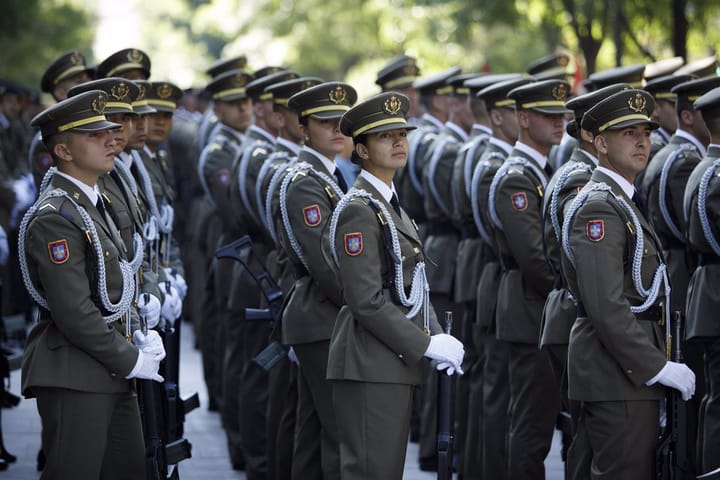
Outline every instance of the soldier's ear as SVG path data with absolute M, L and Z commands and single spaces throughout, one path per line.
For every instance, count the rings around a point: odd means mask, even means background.
M 521 129 L 528 129 L 529 127 L 529 115 L 527 110 L 518 110 L 516 114 L 517 116 L 518 124 Z
M 72 161 L 72 154 L 67 144 L 63 143 L 56 143 L 53 148 L 53 152 L 58 159 L 66 161 Z
M 361 143 L 359 143 L 355 145 L 355 151 L 359 157 L 363 160 L 367 160 L 369 156 L 368 150 L 366 146 Z
M 607 139 L 604 135 L 598 133 L 593 139 L 593 143 L 598 152 L 598 153 L 607 154 L 608 150 Z

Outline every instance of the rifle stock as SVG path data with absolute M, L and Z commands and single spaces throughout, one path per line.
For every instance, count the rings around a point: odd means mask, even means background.
M 437 425 L 437 443 L 438 463 L 437 476 L 438 480 L 449 480 L 452 478 L 453 466 L 453 440 L 454 442 L 452 427 L 453 418 L 452 379 L 444 370 L 438 373 L 438 402 Z M 447 334 L 451 334 L 452 322 L 452 312 L 445 312 L 445 330 Z

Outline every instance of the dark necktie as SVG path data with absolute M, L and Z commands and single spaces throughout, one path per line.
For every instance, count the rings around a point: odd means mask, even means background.
M 398 197 L 397 196 L 395 192 L 394 191 L 391 200 L 390 198 L 390 203 L 393 208 L 400 217 L 402 218 L 401 210 Z
M 551 176 L 552 178 L 553 170 L 549 162 L 546 162 L 545 167 L 544 165 L 544 170 L 549 179 Z
M 106 209 L 101 195 L 99 193 L 96 204 L 97 211 L 99 211 L 105 223 L 110 229 L 114 229 L 114 224 L 111 219 Z
M 336 168 L 334 172 L 334 175 L 336 179 L 338 185 L 343 192 L 344 193 L 346 193 L 348 189 L 347 184 L 344 179 L 342 175 L 342 174 L 338 168 Z

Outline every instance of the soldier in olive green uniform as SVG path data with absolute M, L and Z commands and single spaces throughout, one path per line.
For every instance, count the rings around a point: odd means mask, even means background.
M 540 346 L 548 351 L 557 387 L 561 394 L 562 410 L 558 424 L 563 435 L 562 459 L 566 460 L 567 451 L 572 437 L 572 421 L 576 421 L 577 405 L 568 401 L 566 380 L 567 350 L 571 328 L 576 318 L 576 307 L 574 299 L 567 289 L 566 282 L 562 275 L 560 248 L 561 229 L 565 211 L 580 189 L 589 181 L 592 171 L 598 165 L 597 153 L 592 141 L 592 134 L 581 129 L 580 125 L 584 113 L 604 98 L 625 88 L 630 88 L 628 84 L 616 84 L 573 98 L 567 102 L 566 107 L 573 110 L 575 119 L 566 126 L 566 131 L 578 141 L 578 147 L 573 152 L 568 162 L 564 164 L 556 171 L 548 182 L 543 200 L 544 244 L 546 258 L 554 277 L 553 288 L 548 295 L 543 311 L 540 338 Z
M 334 479 L 340 478 L 339 448 L 337 433 L 337 424 L 330 385 L 326 378 L 330 337 L 342 300 L 342 289 L 335 266 L 329 256 L 327 229 L 333 210 L 344 192 L 336 182 L 340 174 L 332 159 L 343 149 L 345 140 L 339 129 L 340 117 L 356 102 L 357 94 L 350 85 L 337 82 L 326 82 L 297 93 L 289 99 L 288 106 L 297 112 L 307 140 L 299 154 L 297 167 L 288 173 L 281 186 L 279 203 L 284 228 L 279 232 L 283 247 L 294 266 L 297 280 L 284 307 L 282 321 L 282 343 L 293 346 L 299 362 L 299 393 L 293 478 L 312 476 Z M 322 471 L 316 471 L 319 420 Z
M 89 81 L 94 74 L 94 69 L 87 67 L 84 55 L 77 50 L 72 50 L 64 53 L 51 63 L 44 73 L 41 79 L 41 90 L 51 95 L 56 102 L 67 98 L 67 92 L 75 85 Z M 30 168 L 35 184 L 38 189 L 45 173 L 52 164 L 50 155 L 43 145 L 39 130 L 31 140 L 29 155 Z
M 398 187 L 400 195 L 411 218 L 417 223 L 424 239 L 426 219 L 423 202 L 426 193 L 423 184 L 423 173 L 425 164 L 430 154 L 429 150 L 436 136 L 442 129 L 448 117 L 450 97 L 453 91 L 452 87 L 446 84 L 447 79 L 460 73 L 460 67 L 453 67 L 444 71 L 416 80 L 413 85 L 420 92 L 420 102 L 425 110 L 418 123 L 418 129 L 409 135 L 410 148 L 408 164 L 398 172 Z
M 417 125 L 422 112 L 420 102 L 419 91 L 414 85 L 414 81 L 420 76 L 421 72 L 417 64 L 416 58 L 404 54 L 400 54 L 387 62 L 378 72 L 375 82 L 381 89 L 381 91 L 393 91 L 401 93 L 407 96 L 410 102 L 410 108 L 407 114 L 407 121 L 412 125 Z
M 131 377 L 163 381 L 157 372 L 164 353 L 161 343 L 145 343 L 145 336 L 132 334 L 129 315 L 134 294 L 134 282 L 124 245 L 109 217 L 105 213 L 96 188 L 97 178 L 113 167 L 114 141 L 109 130 L 118 126 L 105 120 L 104 112 L 107 96 L 104 92 L 90 91 L 61 102 L 33 118 L 33 125 L 40 127 L 45 142 L 59 168 L 50 185 L 23 221 L 20 247 L 26 287 L 41 307 L 40 320 L 29 335 L 22 364 L 22 390 L 27 397 L 35 397 L 42 422 L 42 447 L 48 460 L 41 478 L 145 478 L 144 447 L 138 405 Z
M 514 76 L 485 87 L 477 93 L 477 97 L 484 102 L 490 118 L 493 134 L 473 170 L 470 185 L 470 199 L 474 223 L 482 240 L 476 288 L 476 303 L 472 341 L 481 353 L 477 367 L 471 374 L 470 404 L 480 406 L 470 412 L 468 431 L 470 438 L 477 438 L 477 442 L 468 441 L 468 446 L 478 445 L 480 451 L 466 457 L 466 474 L 469 479 L 490 478 L 507 479 L 506 451 L 507 413 L 510 398 L 507 380 L 508 364 L 508 345 L 496 338 L 496 305 L 498 288 L 501 272 L 493 226 L 488 214 L 488 194 L 490 185 L 495 174 L 512 150 L 518 136 L 518 126 L 515 111 L 515 101 L 507 98 L 507 93 L 517 87 L 531 82 L 531 79 Z M 478 466 L 471 460 L 477 458 Z
M 563 267 L 568 286 L 577 301 L 578 316 L 571 331 L 568 361 L 569 397 L 582 403 L 576 434 L 570 450 L 568 470 L 573 478 L 611 479 L 622 478 L 654 478 L 655 450 L 659 433 L 660 400 L 664 397 L 663 385 L 679 389 L 685 401 L 693 395 L 696 377 L 686 365 L 666 360 L 665 337 L 660 324 L 669 320 L 667 310 L 659 308 L 666 303 L 669 286 L 660 243 L 653 230 L 632 201 L 634 176 L 645 167 L 650 150 L 650 130 L 658 126 L 648 118 L 654 107 L 652 96 L 643 90 L 627 89 L 610 96 L 585 113 L 581 122 L 582 128 L 593 133 L 600 164 L 566 213 L 563 228 Z
M 381 479 L 395 480 L 402 477 L 411 413 L 413 385 L 421 380 L 421 361 L 424 356 L 439 361 L 437 369 L 460 372 L 464 351 L 461 343 L 450 335 L 442 334 L 429 302 L 422 247 L 416 228 L 400 207 L 392 182 L 395 171 L 406 163 L 408 151 L 407 130 L 412 127 L 404 119 L 410 103 L 406 97 L 392 91 L 372 97 L 346 113 L 341 122 L 342 133 L 352 137 L 355 147 L 354 158 L 364 166 L 351 192 L 338 206 L 328 233 L 333 242 L 332 255 L 338 263 L 346 303 L 340 311 L 333 331 L 327 373 L 333 385 L 333 400 L 340 429 L 340 451 L 341 475 L 344 480 Z
M 677 96 L 670 90 L 675 86 L 693 79 L 691 75 L 667 75 L 651 80 L 642 88 L 652 94 L 656 103 L 655 110 L 651 117 L 655 121 L 661 126 L 658 129 L 653 131 L 651 135 L 652 145 L 650 157 L 651 161 L 657 152 L 668 144 L 678 125 L 676 108 L 675 108 Z
M 720 467 L 720 451 L 717 440 L 720 433 L 720 368 L 720 330 L 715 316 L 720 303 L 717 292 L 720 279 L 720 249 L 717 218 L 720 211 L 718 173 L 720 166 L 720 88 L 715 88 L 694 101 L 695 110 L 700 111 L 711 135 L 707 153 L 700 164 L 693 171 L 687 182 L 684 198 L 684 207 L 687 230 L 688 246 L 693 254 L 697 255 L 698 266 L 690 279 L 687 298 L 685 339 L 688 344 L 702 341 L 706 383 L 706 393 L 700 405 L 697 445 L 698 449 L 698 463 L 696 473 L 701 474 L 713 471 Z
M 518 140 L 509 157 L 493 178 L 488 196 L 490 216 L 496 228 L 495 234 L 502 271 L 498 291 L 496 316 L 498 339 L 509 342 L 509 370 L 510 396 L 508 436 L 508 473 L 510 478 L 544 478 L 544 460 L 550 448 L 553 431 L 560 405 L 559 393 L 554 385 L 547 353 L 538 348 L 542 311 L 546 298 L 552 287 L 553 277 L 544 257 L 541 212 L 541 203 L 550 173 L 546 157 L 552 145 L 559 143 L 563 133 L 563 118 L 568 111 L 565 107 L 569 86 L 565 81 L 547 80 L 518 87 L 508 93 L 508 97 L 515 100 L 519 131 Z

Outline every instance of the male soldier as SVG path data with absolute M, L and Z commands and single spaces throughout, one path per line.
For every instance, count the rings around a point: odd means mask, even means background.
M 538 349 L 539 336 L 543 305 L 552 286 L 553 277 L 546 263 L 543 250 L 541 208 L 544 189 L 550 174 L 547 156 L 552 145 L 557 144 L 562 137 L 564 116 L 569 111 L 564 107 L 570 84 L 559 80 L 547 80 L 518 87 L 507 94 L 509 98 L 515 100 L 519 131 L 518 140 L 508 159 L 496 173 L 488 193 L 490 214 L 496 228 L 495 236 L 503 272 L 500 280 L 496 314 L 498 339 L 508 342 L 510 351 L 509 372 L 510 395 L 508 439 L 508 471 L 510 478 L 544 478 L 544 460 L 550 448 L 553 429 L 560 408 L 559 392 L 555 389 L 547 353 Z
M 230 70 L 214 78 L 206 87 L 213 97 L 213 109 L 219 121 L 219 127 L 211 143 L 204 148 L 198 163 L 199 175 L 209 200 L 215 207 L 213 214 L 217 221 L 207 239 L 208 254 L 213 255 L 217 248 L 230 242 L 245 234 L 237 221 L 230 202 L 230 189 L 234 159 L 239 155 L 243 138 L 252 121 L 252 100 L 247 96 L 246 85 L 253 80 L 252 75 L 242 70 Z M 243 454 L 237 401 L 239 388 L 237 381 L 242 363 L 238 358 L 239 333 L 244 317 L 234 318 L 228 313 L 228 306 L 234 262 L 213 259 L 207 279 L 205 304 L 206 308 L 201 337 L 204 365 L 209 394 L 215 403 L 222 399 L 220 407 L 233 468 L 238 470 L 244 468 L 245 460 Z
M 75 85 L 89 81 L 94 76 L 94 70 L 86 66 L 85 56 L 77 50 L 72 50 L 62 54 L 50 64 L 41 77 L 41 90 L 51 95 L 56 102 L 67 99 L 67 92 Z M 43 148 L 39 130 L 31 141 L 29 156 L 30 168 L 37 190 L 45 173 L 51 165 L 51 155 Z
M 224 380 L 239 384 L 237 400 L 241 443 L 246 464 L 246 474 L 250 479 L 267 475 L 267 454 L 266 443 L 268 388 L 268 374 L 251 361 L 267 345 L 270 329 L 268 322 L 245 320 L 244 316 L 246 307 L 258 308 L 261 302 L 260 287 L 242 266 L 235 262 L 232 277 L 232 281 L 228 304 L 229 315 L 236 324 L 237 335 L 227 347 L 236 363 L 232 371 L 237 373 L 237 378 Z M 254 251 L 263 265 L 250 267 L 257 270 L 264 266 L 267 254 L 272 248 L 270 237 L 266 235 L 258 211 L 257 198 L 255 189 L 260 169 L 267 158 L 275 150 L 275 137 L 278 130 L 272 108 L 272 98 L 264 93 L 265 87 L 273 82 L 298 77 L 294 72 L 283 70 L 265 75 L 263 71 L 272 72 L 277 68 L 272 67 L 256 71 L 254 80 L 246 84 L 246 92 L 252 103 L 254 123 L 246 129 L 244 141 L 233 160 L 230 188 L 230 203 L 233 207 L 233 220 L 242 234 L 251 236 Z
M 163 382 L 157 371 L 165 352 L 159 336 L 132 331 L 129 318 L 134 290 L 124 245 L 97 192 L 97 178 L 113 168 L 114 140 L 109 130 L 118 127 L 103 116 L 108 95 L 99 91 L 89 91 L 58 103 L 35 117 L 32 124 L 40 128 L 43 139 L 59 170 L 50 185 L 22 222 L 21 259 L 27 265 L 26 288 L 41 306 L 39 322 L 30 333 L 23 358 L 23 394 L 35 398 L 42 422 L 42 447 L 48 459 L 41 478 L 100 478 L 104 472 L 113 472 L 125 478 L 145 478 L 144 447 L 138 406 L 133 383 L 127 379 L 140 378 Z
M 375 82 L 381 89 L 382 92 L 391 91 L 396 91 L 407 96 L 410 101 L 410 107 L 407 117 L 408 122 L 412 125 L 417 125 L 422 113 L 418 89 L 413 84 L 415 80 L 419 77 L 421 73 L 415 58 L 405 54 L 401 54 L 388 61 L 378 72 Z
M 266 235 L 273 239 L 273 250 L 268 253 L 266 267 L 278 284 L 283 293 L 283 298 L 288 298 L 294 279 L 294 273 L 292 265 L 278 240 L 276 227 L 283 228 L 278 209 L 279 189 L 284 173 L 290 165 L 295 163 L 303 141 L 303 136 L 297 114 L 288 108 L 288 100 L 292 95 L 323 82 L 319 77 L 301 77 L 267 86 L 264 91 L 272 97 L 274 114 L 280 118 L 280 132 L 276 140 L 277 151 L 267 160 L 258 176 L 256 189 L 259 193 L 258 205 L 266 231 Z M 268 478 L 290 478 L 292 469 L 294 436 L 297 404 L 297 365 L 289 360 L 276 365 L 270 372 L 267 433 Z M 273 327 L 272 338 L 278 338 L 280 333 L 280 325 L 276 323 Z
M 643 89 L 649 92 L 655 98 L 655 109 L 651 117 L 653 121 L 657 122 L 661 126 L 657 129 L 652 131 L 651 136 L 652 146 L 650 156 L 650 161 L 659 150 L 669 143 L 670 138 L 675 132 L 678 125 L 676 108 L 675 108 L 677 97 L 671 90 L 675 86 L 693 79 L 691 75 L 669 75 L 660 77 L 647 82 Z
M 329 252 L 327 229 L 333 211 L 345 190 L 333 180 L 339 173 L 332 159 L 344 148 L 344 138 L 339 129 L 340 117 L 357 101 L 356 91 L 348 84 L 337 82 L 328 82 L 303 90 L 290 97 L 288 107 L 297 112 L 306 140 L 298 159 L 298 166 L 284 177 L 280 192 L 280 207 L 284 225 L 279 234 L 286 253 L 295 267 L 297 280 L 283 310 L 282 325 L 282 343 L 293 347 L 299 361 L 297 425 L 292 478 L 315 478 L 340 479 L 338 431 L 332 400 L 331 384 L 326 379 L 327 364 L 331 333 L 342 302 L 342 287 Z M 318 422 L 319 422 L 321 471 L 317 469 Z
M 462 341 L 461 334 L 463 328 L 460 313 L 454 300 L 454 289 L 455 263 L 459 238 L 457 223 L 453 224 L 453 206 L 450 185 L 452 180 L 453 168 L 460 148 L 467 140 L 474 121 L 468 98 L 469 89 L 463 85 L 465 81 L 477 76 L 477 74 L 459 74 L 448 79 L 446 83 L 452 90 L 447 121 L 430 146 L 423 169 L 423 181 L 425 216 L 428 223 L 428 234 L 424 244 L 425 255 L 433 261 L 426 266 L 427 279 L 430 287 L 430 300 L 436 312 L 452 312 L 455 319 L 455 328 L 454 335 Z M 426 364 L 424 381 L 422 386 L 423 402 L 421 411 L 419 461 L 422 470 L 436 471 L 437 459 L 437 376 L 436 369 Z
M 568 359 L 569 397 L 582 403 L 576 434 L 569 452 L 568 469 L 572 478 L 654 478 L 655 449 L 659 433 L 660 400 L 664 397 L 663 385 L 679 389 L 685 401 L 693 395 L 696 377 L 687 366 L 666 360 L 666 349 L 660 324 L 662 319 L 668 290 L 660 243 L 651 227 L 632 201 L 634 176 L 645 167 L 650 149 L 650 130 L 658 126 L 648 118 L 654 108 L 652 96 L 643 90 L 626 89 L 607 98 L 585 113 L 580 126 L 593 134 L 600 161 L 591 178 L 566 213 L 563 229 L 563 269 L 570 291 L 576 299 L 578 316 L 571 331 Z
M 471 404 L 480 403 L 478 415 L 470 415 L 469 435 L 478 432 L 480 451 L 475 453 L 479 460 L 479 471 L 468 456 L 466 464 L 468 479 L 492 478 L 507 479 L 507 457 L 506 453 L 507 415 L 510 393 L 507 381 L 509 354 L 507 344 L 496 337 L 495 309 L 500 275 L 500 267 L 493 227 L 488 215 L 488 191 L 494 175 L 511 152 L 518 137 L 518 125 L 515 110 L 515 100 L 507 98 L 507 93 L 518 87 L 533 82 L 530 78 L 518 77 L 488 85 L 477 93 L 478 98 L 484 101 L 489 114 L 493 133 L 473 172 L 470 187 L 470 198 L 475 225 L 482 240 L 478 269 L 479 273 L 476 296 L 476 305 L 472 341 L 482 353 L 471 387 Z
M 687 300 L 687 320 L 685 334 L 685 341 L 701 342 L 705 355 L 704 362 L 707 392 L 701 403 L 700 420 L 697 442 L 699 451 L 697 474 L 715 472 L 720 468 L 720 451 L 717 439 L 720 434 L 720 411 L 718 407 L 720 374 L 718 369 L 720 354 L 720 330 L 715 319 L 720 304 L 717 295 L 720 278 L 720 245 L 716 219 L 720 208 L 718 201 L 718 170 L 720 163 L 720 88 L 715 88 L 697 99 L 693 104 L 696 111 L 700 111 L 711 136 L 710 144 L 703 160 L 693 171 L 687 183 L 684 198 L 684 209 L 686 217 L 688 244 L 693 253 L 697 255 L 698 267 L 691 276 Z
M 403 199 L 403 207 L 419 227 L 421 238 L 425 238 L 425 226 L 426 220 L 423 205 L 425 193 L 423 185 L 423 172 L 429 149 L 437 134 L 443 127 L 448 118 L 450 97 L 453 91 L 452 87 L 446 84 L 447 79 L 460 73 L 460 67 L 453 67 L 447 70 L 416 80 L 413 85 L 420 92 L 420 104 L 424 111 L 417 129 L 409 134 L 410 147 L 407 165 L 397 173 L 397 184 L 399 192 L 399 198 Z
M 574 138 L 578 139 L 578 146 L 573 152 L 568 162 L 561 166 L 553 175 L 547 184 L 542 205 L 542 212 L 544 225 L 543 239 L 546 258 L 554 277 L 553 288 L 548 295 L 543 311 L 543 319 L 541 324 L 540 347 L 547 350 L 555 380 L 556 387 L 561 394 L 562 409 L 558 424 L 563 436 L 562 460 L 567 460 L 567 449 L 570 444 L 578 406 L 569 402 L 567 395 L 567 380 L 566 375 L 567 353 L 570 331 L 576 317 L 576 305 L 568 290 L 562 274 L 560 248 L 561 229 L 565 210 L 580 189 L 589 181 L 592 170 L 598 165 L 597 152 L 592 142 L 592 134 L 580 127 L 584 113 L 604 98 L 626 88 L 630 88 L 628 84 L 614 84 L 571 99 L 566 103 L 566 107 L 574 112 L 574 120 L 566 126 L 566 131 Z
M 102 61 L 96 68 L 96 78 L 102 78 L 106 77 L 117 76 L 132 80 L 146 80 L 150 77 L 151 71 L 151 64 L 149 56 L 141 50 L 133 48 L 126 48 L 118 51 L 112 54 Z
M 720 85 L 720 77 L 711 77 L 684 82 L 670 89 L 676 96 L 676 111 L 678 127 L 668 143 L 650 161 L 643 174 L 642 189 L 646 216 L 662 243 L 672 288 L 669 304 L 673 311 L 685 312 L 686 298 L 690 277 L 696 266 L 695 261 L 689 257 L 686 241 L 686 228 L 683 201 L 684 194 L 689 176 L 705 154 L 710 137 L 701 113 L 693 108 L 693 102 L 703 94 Z M 704 392 L 704 383 L 702 352 L 696 343 L 686 343 L 684 347 L 685 360 L 698 377 L 698 396 L 687 403 L 688 461 L 687 470 L 694 471 L 699 408 Z

